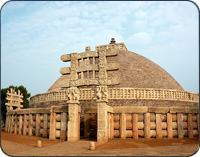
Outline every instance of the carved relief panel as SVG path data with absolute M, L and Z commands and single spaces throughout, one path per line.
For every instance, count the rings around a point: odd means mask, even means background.
M 118 55 L 119 50 L 115 49 L 101 49 L 97 51 L 93 51 L 88 47 L 87 46 L 86 51 L 87 52 L 79 53 L 75 53 L 63 55 L 61 56 L 61 60 L 65 62 L 70 61 L 71 61 L 71 66 L 69 67 L 65 67 L 60 69 L 60 73 L 64 75 L 69 74 L 70 74 L 70 79 L 66 79 L 61 81 L 60 84 L 61 87 L 77 87 L 85 85 L 112 85 L 121 83 L 119 78 L 108 78 L 107 75 L 107 71 L 110 70 L 118 70 L 119 68 L 119 63 L 107 63 L 106 57 L 114 56 Z

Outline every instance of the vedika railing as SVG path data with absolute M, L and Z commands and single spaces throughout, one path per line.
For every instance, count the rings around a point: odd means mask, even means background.
M 175 90 L 166 89 L 140 88 L 110 88 L 109 91 L 109 99 L 154 99 L 171 100 L 190 101 L 198 102 L 199 100 L 199 94 L 191 92 Z
M 142 88 L 109 88 L 108 91 L 108 99 L 143 99 L 162 100 L 168 100 L 183 101 L 194 102 L 198 103 L 199 101 L 199 94 L 197 93 L 190 92 L 177 90 L 165 89 Z M 51 101 L 58 101 L 67 100 L 67 90 L 62 90 L 58 91 L 50 92 L 48 93 L 38 94 L 30 98 L 30 104 L 38 103 L 42 102 Z M 80 89 L 80 100 L 87 100 L 96 99 L 96 91 L 95 91 L 90 88 L 83 88 L 85 89 Z

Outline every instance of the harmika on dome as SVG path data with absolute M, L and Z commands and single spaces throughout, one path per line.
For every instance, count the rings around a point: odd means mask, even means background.
M 174 78 L 158 65 L 144 57 L 128 50 L 124 43 L 116 43 L 114 38 L 112 38 L 110 44 L 97 46 L 95 47 L 95 51 L 91 51 L 89 46 L 85 48 L 85 52 L 61 55 L 61 59 L 64 63 L 70 61 L 70 67 L 64 67 L 60 69 L 61 76 L 49 89 L 46 93 L 36 95 L 31 97 L 30 104 L 31 108 L 27 110 L 21 109 L 17 111 L 13 110 L 8 113 L 8 121 L 11 120 L 14 113 L 25 118 L 29 114 L 29 126 L 24 126 L 29 128 L 28 133 L 38 136 L 48 137 L 52 139 L 58 138 L 64 140 L 79 140 L 80 136 L 97 138 L 97 141 L 104 141 L 115 138 L 131 138 L 135 139 L 142 138 L 155 138 L 159 139 L 164 138 L 185 138 L 183 137 L 193 138 L 198 136 L 199 126 L 199 95 L 196 93 L 186 92 Z M 8 124 L 6 129 L 11 132 Z M 30 125 L 34 120 L 35 126 Z

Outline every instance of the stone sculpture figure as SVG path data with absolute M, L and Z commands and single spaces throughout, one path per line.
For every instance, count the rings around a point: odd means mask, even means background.
M 72 88 L 68 88 L 67 92 L 68 90 L 68 101 L 71 102 L 78 102 L 79 101 L 80 93 L 79 89 L 76 87 L 70 87 Z
M 98 86 L 97 89 L 97 100 L 100 101 L 108 101 L 108 90 L 107 86 Z

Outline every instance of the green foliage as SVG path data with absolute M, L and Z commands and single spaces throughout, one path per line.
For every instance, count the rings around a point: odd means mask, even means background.
M 22 102 L 23 108 L 28 108 L 29 106 L 29 101 L 28 99 L 31 95 L 24 86 L 20 85 L 21 86 L 14 86 L 12 85 L 7 88 L 5 88 L 1 89 L 1 121 L 2 119 L 5 123 L 7 109 L 6 108 L 5 104 L 7 101 L 6 99 L 7 95 L 8 94 L 6 94 L 9 89 L 10 92 L 10 88 L 11 88 L 15 89 L 16 93 L 17 91 L 17 94 L 19 89 L 21 94 L 22 92 L 23 96 L 23 104 Z

